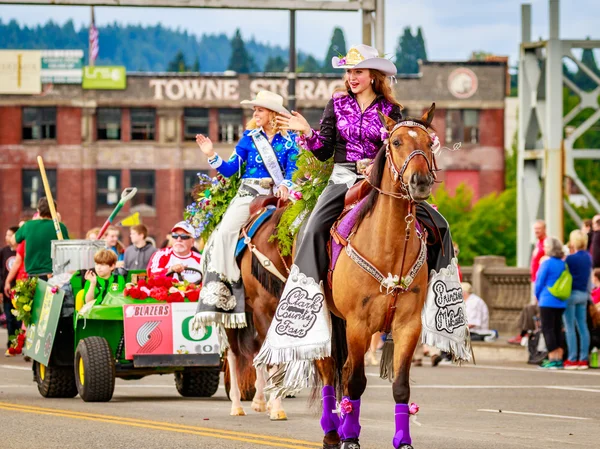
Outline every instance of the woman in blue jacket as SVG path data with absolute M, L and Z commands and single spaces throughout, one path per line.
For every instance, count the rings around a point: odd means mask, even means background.
M 229 177 L 237 173 L 241 174 L 241 185 L 217 227 L 211 235 L 204 249 L 202 262 L 203 282 L 199 304 L 214 306 L 216 310 L 210 315 L 205 314 L 203 319 L 229 327 L 243 327 L 245 323 L 244 308 L 236 307 L 238 303 L 242 304 L 244 294 L 240 276 L 240 270 L 235 258 L 235 252 L 241 228 L 250 216 L 250 204 L 257 195 L 275 195 L 286 201 L 293 190 L 292 176 L 296 169 L 298 150 L 295 134 L 280 130 L 276 122 L 276 115 L 289 112 L 283 107 L 283 98 L 279 95 L 266 91 L 260 91 L 253 101 L 244 100 L 240 104 L 253 106 L 253 117 L 229 160 L 225 161 L 214 151 L 212 142 L 207 136 L 197 135 L 196 141 L 202 152 L 207 156 L 210 166 L 224 176 Z
M 591 287 L 592 258 L 586 250 L 588 237 L 580 230 L 576 230 L 570 233 L 569 244 L 571 254 L 565 259 L 573 279 L 571 295 L 566 302 L 566 308 L 563 318 L 565 327 L 568 355 L 568 359 L 564 364 L 564 369 L 588 369 L 589 365 L 588 360 L 590 341 L 590 335 L 587 324 L 587 305 L 590 297 Z M 579 355 L 578 350 L 576 328 L 579 335 Z
M 562 243 L 557 239 L 553 237 L 548 237 L 544 242 L 544 250 L 548 259 L 543 262 L 538 272 L 535 287 L 535 293 L 540 309 L 542 330 L 548 351 L 548 360 L 545 360 L 541 366 L 544 369 L 563 369 L 562 329 L 563 323 L 562 317 L 566 307 L 566 302 L 552 295 L 548 289 L 554 285 L 565 269 L 566 265 L 562 259 L 564 255 Z

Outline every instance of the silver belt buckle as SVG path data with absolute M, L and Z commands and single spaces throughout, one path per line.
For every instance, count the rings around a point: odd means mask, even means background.
M 367 158 L 356 161 L 356 169 L 358 174 L 364 175 L 365 171 L 369 166 L 372 162 L 372 159 Z

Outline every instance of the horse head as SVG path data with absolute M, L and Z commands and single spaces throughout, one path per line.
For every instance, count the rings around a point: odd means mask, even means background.
M 386 160 L 392 176 L 392 182 L 404 197 L 415 202 L 425 201 L 430 195 L 435 180 L 434 161 L 434 155 L 432 149 L 433 141 L 428 130 L 431 125 L 435 110 L 435 103 L 432 104 L 428 111 L 419 119 L 408 119 L 397 122 L 379 112 L 380 119 L 389 136 L 386 147 Z

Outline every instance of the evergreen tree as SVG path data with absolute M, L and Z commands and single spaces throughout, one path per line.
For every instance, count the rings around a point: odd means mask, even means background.
M 316 59 L 311 55 L 308 55 L 304 60 L 301 66 L 298 71 L 300 72 L 307 73 L 318 73 L 322 70 L 320 65 Z
M 329 47 L 325 56 L 324 62 L 322 70 L 325 73 L 337 73 L 336 69 L 333 68 L 331 64 L 331 59 L 334 57 L 347 54 L 346 44 L 344 34 L 342 29 L 338 27 L 335 27 L 333 33 Z
M 199 57 L 197 56 L 192 67 L 192 71 L 195 72 L 200 72 L 200 66 Z
M 186 72 L 190 70 L 186 64 L 184 54 L 180 49 L 175 56 L 169 63 L 167 67 L 167 72 Z
M 419 57 L 419 45 L 416 37 L 412 35 L 410 27 L 405 27 L 403 34 L 400 38 L 396 52 L 396 65 L 400 74 L 413 74 L 418 73 L 419 70 L 417 61 Z
M 231 42 L 231 55 L 227 69 L 240 73 L 250 73 L 253 65 L 253 61 L 246 49 L 244 42 L 241 35 L 240 29 L 238 27 Z
M 421 59 L 423 61 L 427 61 L 427 55 L 425 43 L 423 34 L 422 29 L 421 27 L 418 27 L 417 35 L 415 39 L 416 39 L 417 55 L 417 59 Z
M 284 72 L 287 67 L 287 61 L 283 59 L 284 58 L 278 55 L 276 56 L 269 56 L 269 57 L 265 65 L 264 72 Z
M 580 68 L 575 75 L 573 80 L 578 87 L 586 91 L 590 91 L 596 88 L 598 84 L 584 72 Z M 582 55 L 581 62 L 587 67 L 594 73 L 598 76 L 600 76 L 600 70 L 597 65 L 593 51 L 593 49 L 583 49 Z M 589 40 L 589 36 L 587 39 Z

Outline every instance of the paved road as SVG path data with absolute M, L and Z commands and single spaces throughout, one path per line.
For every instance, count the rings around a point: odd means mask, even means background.
M 150 376 L 138 381 L 118 381 L 113 401 L 106 403 L 85 403 L 79 399 L 43 399 L 32 381 L 30 366 L 21 357 L 0 359 L 0 420 L 3 424 L 0 447 L 7 449 L 29 447 L 50 448 L 133 448 L 137 449 L 194 448 L 320 448 L 321 434 L 317 412 L 307 406 L 307 392 L 284 403 L 290 420 L 283 422 L 270 422 L 266 415 L 254 413 L 247 404 L 248 417 L 229 417 L 229 403 L 222 388 L 211 400 L 183 399 L 176 392 L 172 376 Z M 527 365 L 511 364 L 499 366 L 426 366 L 412 369 L 412 400 L 420 404 L 419 420 L 423 425 L 411 427 L 415 449 L 549 448 L 597 448 L 600 425 L 600 370 L 546 372 Z M 374 368 L 368 368 L 369 385 L 361 410 L 362 426 L 361 444 L 364 449 L 391 447 L 394 405 L 389 384 L 379 379 Z M 17 439 L 11 433 L 11 427 L 18 433 Z

